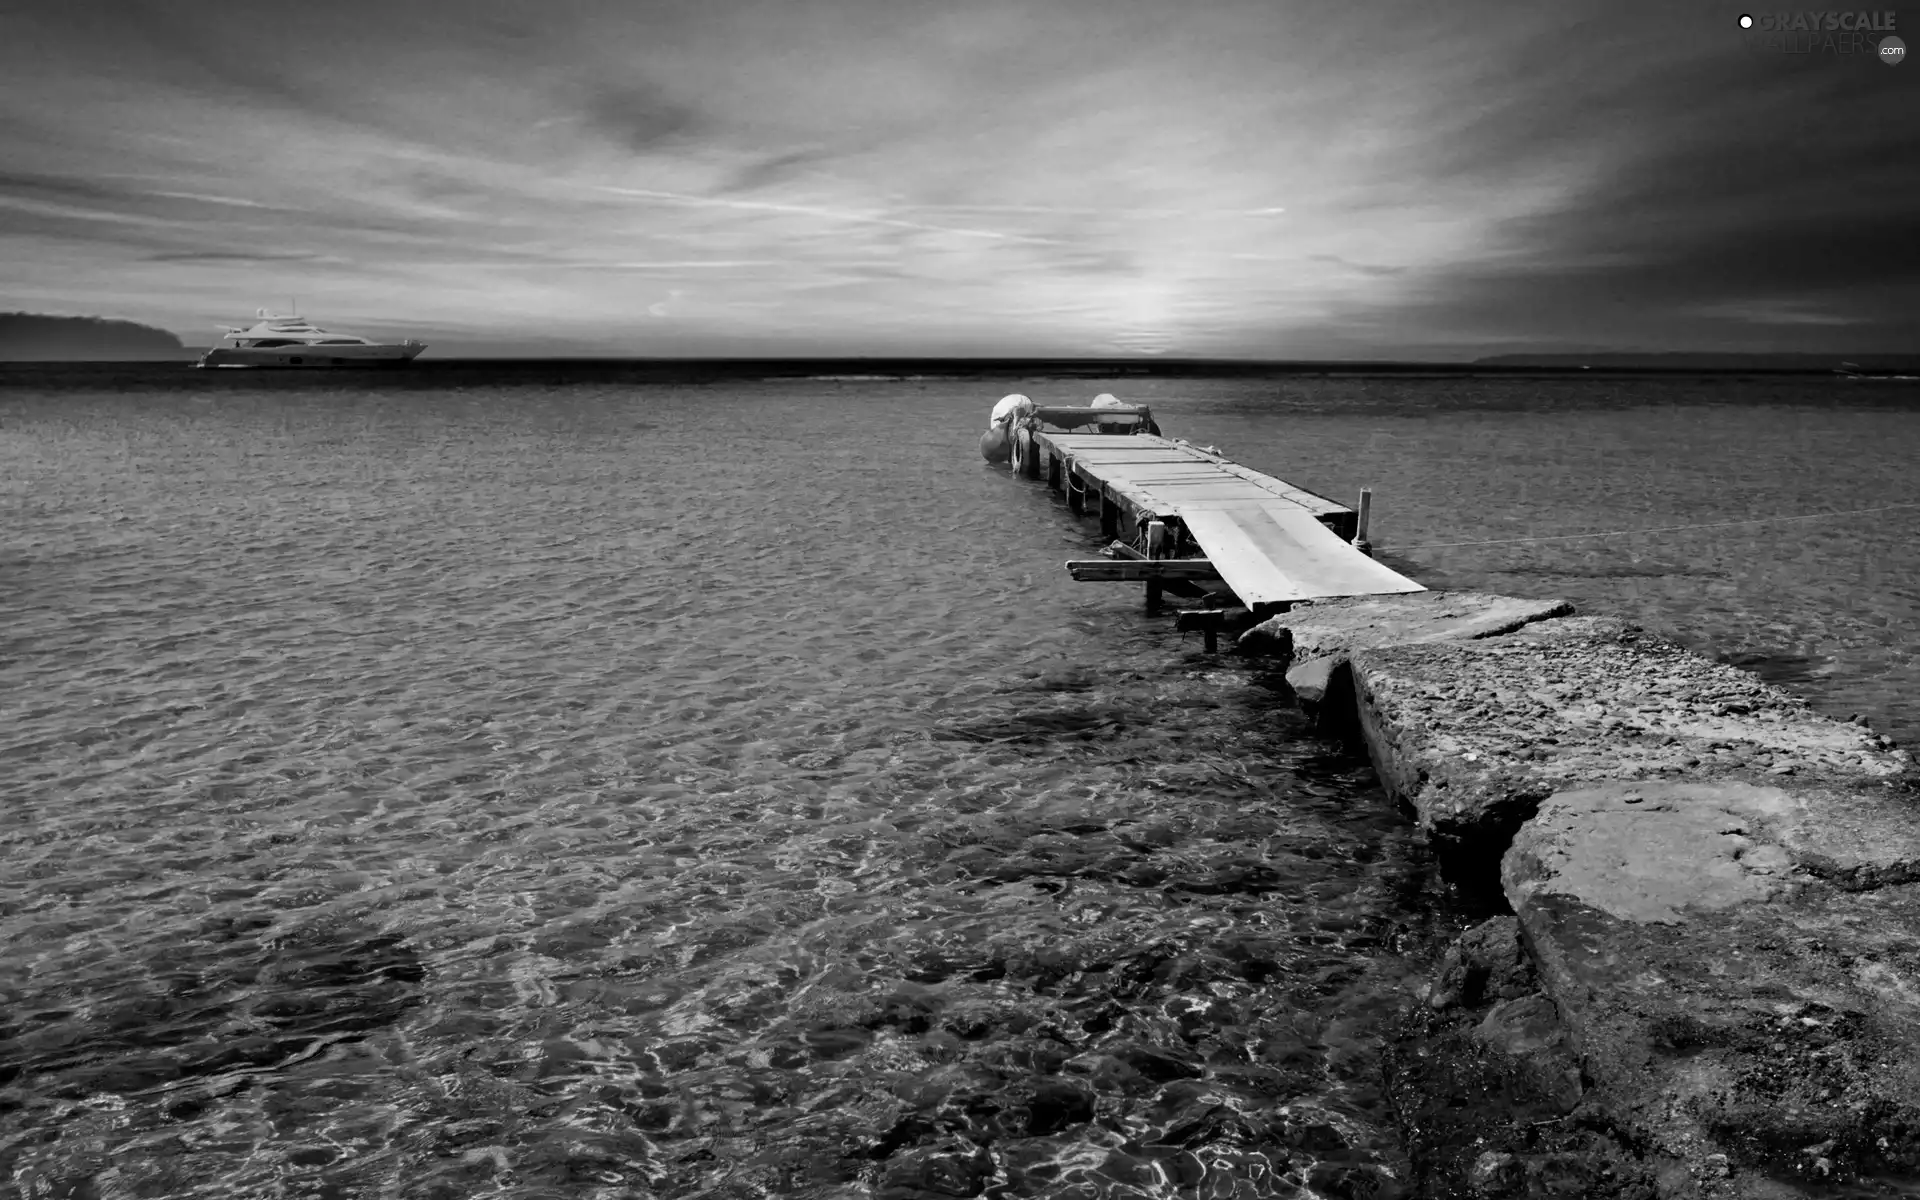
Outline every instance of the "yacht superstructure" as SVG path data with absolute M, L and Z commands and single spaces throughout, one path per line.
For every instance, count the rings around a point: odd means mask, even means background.
M 409 362 L 427 348 L 423 343 L 409 339 L 398 343 L 379 344 L 352 334 L 323 330 L 301 315 L 274 315 L 261 308 L 256 324 L 247 328 L 227 327 L 223 339 L 198 360 L 198 367 L 254 366 L 263 367 L 321 367 L 397 365 Z

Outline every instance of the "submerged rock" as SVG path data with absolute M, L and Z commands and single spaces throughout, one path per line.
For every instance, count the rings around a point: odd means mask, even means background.
M 1467 931 L 1449 946 L 1441 961 L 1428 1002 L 1436 1010 L 1454 1007 L 1476 1008 L 1492 1000 L 1517 998 L 1535 992 L 1539 986 L 1536 974 L 1520 938 L 1518 922 L 1510 916 L 1492 918 Z
M 425 966 L 405 939 L 356 921 L 314 922 L 276 933 L 265 914 L 210 924 L 203 943 L 178 948 L 148 964 L 143 977 L 129 978 L 115 994 L 83 1006 L 66 1007 L 51 998 L 12 1026 L 0 1021 L 0 1108 L 13 1090 L 39 1098 L 135 1092 L 240 1069 L 267 1068 L 317 1053 L 333 1043 L 358 1039 L 391 1024 L 421 1004 Z

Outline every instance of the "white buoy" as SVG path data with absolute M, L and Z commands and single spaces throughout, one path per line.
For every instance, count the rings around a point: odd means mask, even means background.
M 1034 409 L 1033 402 L 1025 395 L 1015 393 L 1003 397 L 995 406 L 990 417 L 989 429 L 981 436 L 980 447 L 984 458 L 991 463 L 1007 462 L 1012 456 L 1012 425 L 1017 419 L 1031 414 Z
M 1094 398 L 1091 406 L 1095 408 L 1118 408 L 1129 407 L 1111 393 L 1101 393 Z
M 1011 456 L 1011 440 L 1004 426 L 996 425 L 982 434 L 980 441 L 981 452 L 986 461 L 993 463 L 1007 462 Z
M 1023 394 L 1008 394 L 994 406 L 990 419 L 990 426 L 1010 421 L 1013 417 L 1031 414 L 1034 408 L 1033 402 Z

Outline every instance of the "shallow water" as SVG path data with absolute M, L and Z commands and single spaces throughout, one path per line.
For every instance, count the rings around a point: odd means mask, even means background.
M 116 391 L 59 380 L 0 391 L 7 533 L 0 541 L 5 687 L 0 694 L 0 1175 L 26 1194 L 56 1196 L 1100 1196 L 1388 1194 L 1407 1171 L 1380 1088 L 1379 1037 L 1435 941 L 1475 915 L 1448 893 L 1358 755 L 1312 738 L 1271 676 L 1140 614 L 1136 588 L 1072 584 L 1058 566 L 1098 542 L 1042 489 L 980 464 L 974 446 L 987 407 L 1007 390 L 1064 403 L 1107 389 L 1152 403 L 1163 427 L 1333 497 L 1376 488 L 1375 543 L 1423 582 L 1573 598 L 1719 649 L 1897 737 L 1915 735 L 1920 511 L 1631 537 L 1413 550 L 1420 545 L 1712 522 L 1920 501 L 1905 477 L 1920 445 L 1920 403 L 1887 384 L 1567 381 L 822 381 L 680 387 L 597 384 L 358 391 L 318 382 L 212 385 L 172 376 Z

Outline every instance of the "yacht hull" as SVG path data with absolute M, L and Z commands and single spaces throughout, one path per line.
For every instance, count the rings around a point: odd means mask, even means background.
M 234 367 L 322 368 L 396 366 L 408 364 L 427 347 L 420 344 L 394 345 L 346 344 L 342 345 L 295 345 L 267 348 L 239 347 L 215 347 L 202 356 L 196 365 L 203 368 Z

